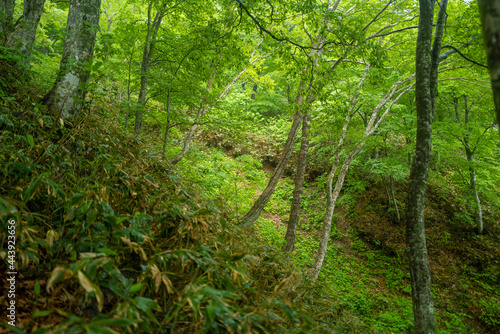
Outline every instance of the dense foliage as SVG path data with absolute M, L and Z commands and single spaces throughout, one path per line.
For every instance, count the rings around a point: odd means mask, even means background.
M 93 59 L 83 64 L 67 64 L 67 22 L 72 3 L 46 1 L 30 54 L 10 42 L 27 7 L 16 1 L 12 17 L 0 16 L 0 224 L 0 269 L 3 275 L 14 262 L 18 273 L 16 292 L 17 317 L 15 328 L 0 318 L 0 326 L 18 333 L 114 333 L 118 332 L 231 333 L 329 332 L 334 333 L 412 333 L 414 328 L 408 258 L 404 224 L 409 175 L 416 143 L 415 56 L 419 3 L 407 0 L 389 1 L 126 1 L 103 0 L 100 6 L 100 24 L 85 29 L 97 29 L 97 39 L 92 43 Z M 475 1 L 453 1 L 448 4 L 446 27 L 442 42 L 433 134 L 433 150 L 425 205 L 426 229 L 437 333 L 494 333 L 500 331 L 500 182 L 498 129 Z M 65 73 L 83 82 L 78 92 L 86 97 L 75 117 L 68 117 L 46 99 Z M 304 140 L 309 144 L 299 203 L 300 212 L 293 252 L 283 252 L 292 203 L 296 201 Z M 256 223 L 245 229 L 242 224 L 282 165 L 283 169 Z M 16 221 L 16 257 L 9 257 L 7 242 L 8 221 Z M 304 116 L 310 117 L 310 131 L 299 131 Z M 1 308 L 9 306 L 6 294 L 0 296 Z M 325 240 L 321 238 L 328 221 L 331 225 Z M 324 243 L 324 261 L 317 258 Z M 64 106 L 65 97 L 55 98 Z

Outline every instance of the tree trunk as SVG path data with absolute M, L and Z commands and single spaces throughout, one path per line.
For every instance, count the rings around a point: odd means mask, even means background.
M 391 176 L 389 176 L 390 180 L 390 188 L 393 202 L 395 209 L 397 221 L 399 224 L 401 220 L 400 218 L 400 214 L 399 210 L 395 196 L 394 185 L 394 178 Z
M 162 154 L 163 158 L 165 158 L 168 135 L 170 127 L 170 103 L 171 91 L 171 87 L 168 88 L 167 97 L 167 120 L 165 130 L 164 141 L 163 145 Z
M 476 206 L 475 219 L 476 225 L 476 229 L 478 234 L 483 234 L 484 227 L 483 224 L 482 212 L 481 205 L 477 189 L 476 174 L 475 170 L 473 166 L 474 154 L 474 150 L 470 146 L 469 125 L 469 112 L 467 100 L 467 96 L 464 96 L 464 123 L 466 132 L 464 136 L 463 143 L 466 153 L 467 161 L 469 162 L 470 182 L 470 187 L 473 193 L 474 198 Z
M 206 110 L 203 103 L 202 103 L 197 114 L 195 121 L 191 127 L 191 128 L 185 140 L 183 149 L 178 155 L 173 158 L 169 160 L 170 163 L 175 165 L 176 164 L 182 160 L 187 153 L 189 149 L 191 141 L 195 134 L 200 120 L 205 114 Z
M 299 127 L 302 120 L 301 112 L 301 108 L 299 107 L 296 112 L 285 144 L 281 158 L 270 179 L 266 188 L 255 202 L 250 210 L 242 219 L 244 227 L 248 227 L 256 221 L 260 215 L 261 212 L 269 200 L 279 180 L 284 172 L 285 168 L 292 153 L 295 139 Z
M 470 174 L 470 187 L 473 193 L 474 198 L 476 206 L 475 218 L 476 226 L 476 230 L 478 234 L 483 234 L 484 230 L 484 226 L 483 221 L 481 204 L 478 193 L 477 188 L 476 179 L 476 175 L 475 170 L 472 166 L 473 159 L 473 155 L 471 154 L 467 154 L 467 158 L 472 167 L 469 168 Z
M 311 280 L 316 281 L 321 270 L 326 254 L 332 223 L 334 210 L 340 194 L 348 170 L 353 160 L 361 150 L 364 144 L 360 144 L 349 153 L 345 160 L 337 178 L 336 184 L 332 193 L 333 180 L 335 175 L 336 170 L 339 164 L 341 150 L 338 150 L 336 155 L 334 164 L 330 172 L 327 184 L 327 205 L 322 231 L 320 235 L 320 242 L 314 264 L 310 274 Z
M 416 98 L 417 120 L 416 150 L 410 174 L 408 197 L 406 211 L 406 233 L 411 281 L 415 328 L 415 332 L 419 334 L 435 333 L 434 320 L 434 311 L 431 284 L 431 277 L 426 244 L 424 207 L 425 203 L 425 194 L 432 154 L 432 127 L 434 116 L 434 108 L 437 91 L 437 67 L 439 63 L 440 42 L 443 34 L 446 17 L 447 0 L 441 1 L 436 30 L 436 34 L 432 50 L 431 51 L 434 9 L 435 0 L 420 0 L 420 17 L 417 40 L 416 53 L 416 85 L 415 92 Z
M 484 39 L 489 71 L 497 117 L 497 122 L 500 123 L 500 41 L 498 37 L 500 34 L 500 0 L 477 0 L 483 29 L 483 35 Z
M 68 16 L 67 25 L 67 30 L 59 72 L 57 81 L 51 91 L 43 98 L 42 102 L 49 108 L 53 108 L 56 113 L 64 120 L 73 120 L 79 113 L 83 106 L 83 102 L 86 94 L 86 84 L 90 76 L 90 73 L 88 65 L 91 60 L 93 53 L 96 35 L 98 28 L 101 0 L 71 0 Z
M 12 30 L 13 26 L 13 16 L 15 5 L 15 0 L 0 0 L 0 28 L 4 36 L 5 37 L 1 40 L 5 40 Z
M 7 43 L 10 47 L 18 50 L 26 57 L 25 64 L 29 66 L 29 57 L 31 56 L 31 52 L 35 42 L 36 33 L 43 11 L 45 0 L 25 0 L 23 14 L 22 18 L 17 25 L 14 31 L 8 36 Z
M 305 173 L 307 157 L 309 146 L 310 113 L 309 113 L 304 116 L 302 124 L 302 140 L 299 154 L 297 170 L 295 180 L 295 185 L 292 202 L 289 220 L 285 239 L 287 243 L 283 248 L 284 251 L 292 252 L 295 248 L 294 244 L 300 216 L 301 205 Z
M 157 35 L 164 13 L 157 12 L 152 23 L 151 20 L 151 13 L 153 4 L 150 2 L 148 9 L 148 18 L 146 39 L 144 46 L 143 57 L 141 65 L 141 72 L 140 87 L 138 101 L 139 106 L 136 110 L 135 119 L 135 124 L 134 129 L 136 136 L 140 136 L 143 128 L 143 117 L 145 104 L 146 100 L 149 71 L 154 50 Z

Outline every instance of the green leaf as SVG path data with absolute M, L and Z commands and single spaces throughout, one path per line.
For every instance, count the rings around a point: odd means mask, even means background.
M 52 313 L 54 311 L 52 310 L 42 310 L 44 311 L 39 311 L 34 313 L 31 317 L 34 318 L 43 317 L 47 315 Z
M 22 334 L 26 333 L 21 329 L 17 327 L 13 326 L 10 325 L 4 322 L 0 322 L 0 326 L 2 326 L 9 329 L 15 333 Z
M 81 202 L 85 195 L 80 193 L 74 193 L 71 198 L 69 203 L 69 207 L 75 206 L 76 205 Z
M 34 140 L 32 135 L 31 134 L 27 134 L 26 137 L 28 142 L 31 147 L 34 147 Z
M 209 304 L 206 308 L 206 311 L 209 317 L 211 323 L 212 322 L 213 322 L 215 318 L 216 314 L 216 309 L 217 309 L 213 304 Z
M 138 283 L 140 284 L 134 284 L 130 289 L 130 293 L 133 293 L 138 291 L 141 290 L 144 285 L 143 283 Z
M 41 180 L 41 178 L 37 177 L 31 182 L 31 183 L 28 188 L 24 190 L 23 195 L 23 200 L 26 202 L 28 202 L 34 195 L 36 191 Z
M 40 285 L 38 279 L 35 283 L 35 284 L 34 288 L 35 296 L 39 296 L 40 292 Z
M 118 254 L 114 251 L 108 248 L 104 248 L 104 247 L 102 248 L 98 248 L 98 251 L 102 253 L 113 255 L 117 255 Z
M 9 201 L 4 197 L 0 195 L 0 217 L 2 217 L 5 215 L 13 215 L 18 213 L 18 212 L 17 208 L 13 205 L 12 205 L 10 201 Z

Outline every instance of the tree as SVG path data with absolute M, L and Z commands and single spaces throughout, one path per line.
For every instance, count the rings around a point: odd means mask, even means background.
M 56 82 L 51 90 L 41 101 L 49 108 L 53 108 L 55 113 L 60 116 L 63 120 L 72 120 L 76 118 L 83 107 L 83 103 L 86 93 L 86 85 L 90 75 L 90 63 L 93 53 L 98 26 L 100 13 L 100 0 L 71 0 L 70 5 L 67 22 L 67 33 L 65 39 L 62 58 Z
M 295 239 L 299 221 L 305 173 L 309 145 L 310 117 L 312 116 L 307 112 L 302 121 L 302 139 L 299 153 L 297 169 L 295 180 L 295 184 L 289 218 L 285 239 L 286 243 L 283 247 L 284 251 L 292 252 L 295 248 Z
M 18 50 L 26 57 L 25 64 L 29 65 L 29 58 L 35 42 L 36 33 L 43 11 L 45 0 L 25 0 L 23 14 L 12 33 L 8 35 L 7 42 L 9 46 Z
M 15 6 L 15 0 L 1 0 L 0 3 L 0 28 L 4 36 L 4 40 L 6 38 L 12 29 L 13 21 L 12 23 Z
M 435 105 L 437 94 L 437 84 L 439 56 L 446 19 L 447 0 L 441 0 L 434 40 L 432 43 L 434 8 L 435 0 L 420 0 L 420 14 L 416 50 L 416 85 L 415 92 L 416 98 L 417 126 L 416 149 L 410 173 L 409 185 L 406 212 L 406 233 L 411 279 L 413 305 L 415 328 L 416 333 L 434 333 L 434 312 L 431 285 L 431 278 L 426 245 L 424 208 L 425 200 L 425 192 L 428 179 L 432 150 L 432 126 L 434 118 Z
M 308 113 L 309 106 L 313 103 L 324 84 L 326 80 L 326 75 L 318 75 L 321 56 L 325 45 L 329 15 L 337 10 L 341 1 L 336 1 L 332 4 L 329 0 L 326 5 L 324 18 L 321 25 L 317 30 L 315 38 L 307 31 L 305 21 L 301 22 L 306 35 L 309 37 L 310 44 L 307 64 L 302 67 L 299 86 L 296 99 L 296 109 L 291 127 L 280 159 L 266 187 L 251 208 L 243 218 L 243 226 L 247 227 L 255 222 L 272 195 L 277 184 L 284 172 L 292 153 L 296 136 L 303 117 Z M 294 191 L 296 197 L 294 202 L 295 207 L 294 212 L 295 217 L 292 218 L 292 230 L 294 224 L 298 223 L 298 215 L 300 211 L 301 193 L 301 188 Z M 301 157 L 306 158 L 307 154 L 308 145 L 302 145 Z M 299 174 L 296 184 L 296 186 L 302 187 L 303 183 L 303 175 Z M 273 35 L 267 32 L 274 39 L 280 40 Z M 250 15 L 246 8 L 238 1 L 247 12 Z M 298 170 L 301 172 L 305 171 L 305 164 L 304 169 Z M 290 240 L 295 238 L 289 235 Z M 263 30 L 262 25 L 258 27 Z M 288 39 L 281 39 L 282 42 Z M 330 68 L 335 69 L 335 65 Z
M 326 256 L 327 249 L 335 207 L 338 200 L 348 171 L 355 157 L 360 153 L 369 137 L 373 135 L 394 105 L 399 101 L 401 97 L 414 87 L 412 83 L 406 84 L 413 79 L 413 76 L 395 82 L 372 110 L 369 120 L 366 120 L 366 126 L 363 132 L 361 139 L 356 142 L 345 152 L 344 148 L 348 132 L 348 128 L 352 119 L 360 107 L 356 106 L 361 89 L 365 81 L 371 67 L 367 62 L 365 71 L 349 104 L 348 111 L 333 157 L 334 162 L 328 176 L 326 187 L 327 200 L 326 209 L 322 230 L 320 234 L 320 242 L 313 267 L 310 274 L 312 280 L 317 280 Z M 346 156 L 337 177 L 334 189 L 333 187 L 333 181 L 340 165 L 342 153 Z M 381 113 L 384 107 L 387 108 Z
M 136 110 L 134 131 L 137 136 L 140 136 L 143 126 L 143 120 L 144 106 L 146 102 L 149 72 L 155 49 L 155 45 L 159 29 L 163 19 L 169 9 L 166 4 L 160 4 L 160 8 L 156 12 L 152 19 L 153 2 L 150 2 L 148 6 L 147 23 L 147 30 L 141 65 L 141 69 L 140 86 L 138 100 L 139 107 Z
M 488 64 L 496 111 L 497 123 L 500 123 L 500 41 L 498 37 L 500 34 L 500 0 L 477 0 L 483 29 L 483 33 Z

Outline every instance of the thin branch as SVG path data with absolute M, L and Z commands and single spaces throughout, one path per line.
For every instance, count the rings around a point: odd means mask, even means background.
M 386 6 L 382 8 L 370 22 L 368 22 L 362 30 L 365 31 L 372 23 L 376 21 L 379 16 L 388 8 L 388 6 L 392 4 L 395 0 L 390 0 L 386 5 Z
M 478 66 L 488 69 L 489 68 L 485 65 L 477 62 L 471 59 L 466 56 L 456 48 L 452 46 L 445 46 L 442 48 L 450 48 L 460 55 L 461 56 L 466 60 Z
M 410 26 L 394 30 L 389 32 L 383 33 L 377 33 L 367 37 L 366 40 L 372 39 L 374 38 L 386 36 L 392 34 L 406 30 L 419 28 L 418 27 L 418 25 L 412 25 L 414 26 Z

